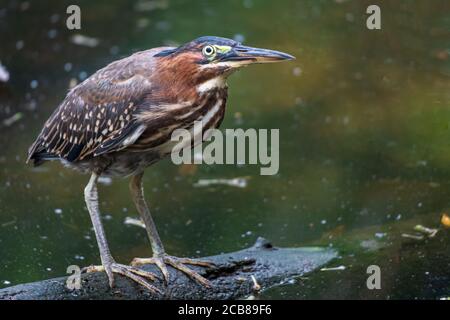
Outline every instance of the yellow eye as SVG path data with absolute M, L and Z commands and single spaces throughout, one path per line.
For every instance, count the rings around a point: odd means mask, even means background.
M 215 47 L 211 46 L 212 45 L 208 45 L 204 47 L 202 51 L 203 55 L 204 55 L 208 57 L 212 56 L 214 55 L 216 51 Z

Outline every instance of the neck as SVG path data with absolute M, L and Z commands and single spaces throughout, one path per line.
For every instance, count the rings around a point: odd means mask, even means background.
M 220 75 L 213 78 L 207 80 L 203 82 L 196 86 L 196 88 L 197 92 L 201 95 L 212 90 L 227 88 L 226 79 L 225 75 Z

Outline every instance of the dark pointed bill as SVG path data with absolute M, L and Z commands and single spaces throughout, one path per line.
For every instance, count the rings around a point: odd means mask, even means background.
M 231 53 L 223 58 L 222 61 L 237 61 L 251 63 L 263 63 L 278 62 L 286 60 L 291 60 L 295 59 L 295 57 L 286 53 L 278 51 L 266 49 L 250 47 L 241 45 L 235 46 Z

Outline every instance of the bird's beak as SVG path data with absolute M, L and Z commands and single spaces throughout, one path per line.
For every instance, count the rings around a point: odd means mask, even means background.
M 255 63 L 265 63 L 278 62 L 286 60 L 291 60 L 295 59 L 295 57 L 286 53 L 278 51 L 266 49 L 250 47 L 241 45 L 238 45 L 222 58 L 221 61 L 226 61 L 231 63 L 237 67 Z

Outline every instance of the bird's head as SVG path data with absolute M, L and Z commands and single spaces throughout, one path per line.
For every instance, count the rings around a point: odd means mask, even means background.
M 213 78 L 222 75 L 226 77 L 234 71 L 251 64 L 260 63 L 269 63 L 295 59 L 293 56 L 279 51 L 245 46 L 238 42 L 230 39 L 210 36 L 207 36 L 198 38 L 179 47 L 164 50 L 154 56 L 164 58 L 166 65 L 170 65 L 179 72 L 185 71 L 191 76 L 197 75 L 203 79 Z

